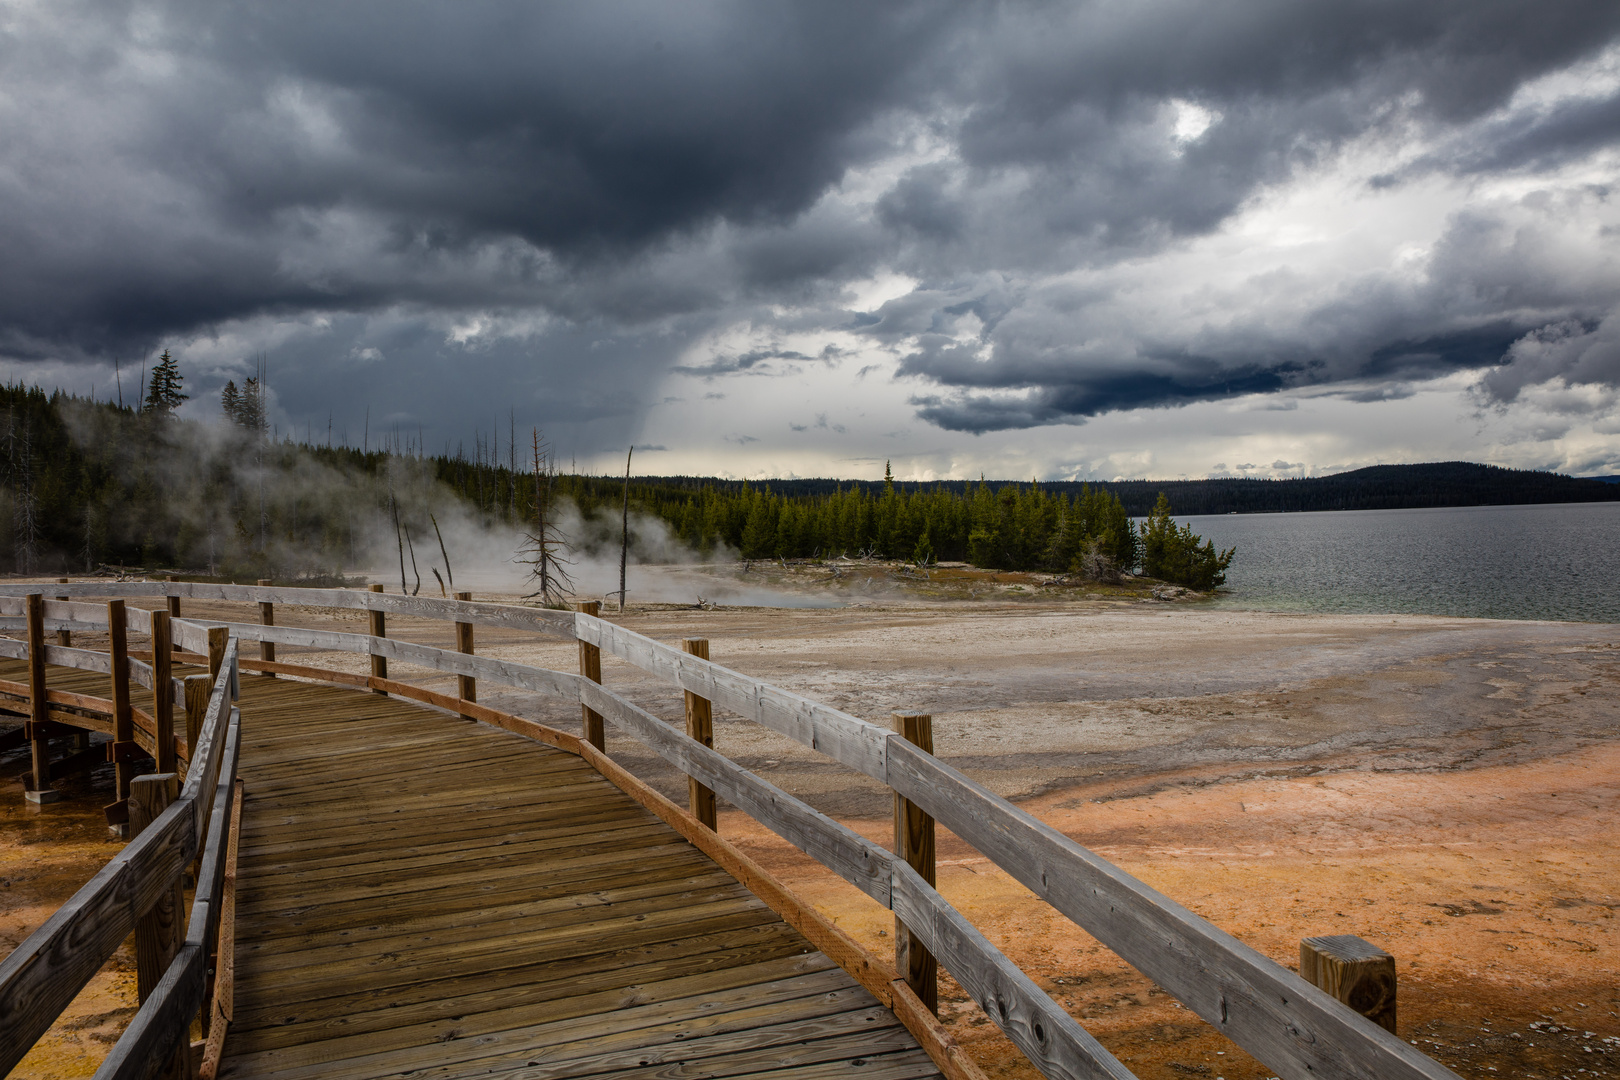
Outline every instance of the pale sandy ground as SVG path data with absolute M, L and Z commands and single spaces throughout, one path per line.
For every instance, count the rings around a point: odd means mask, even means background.
M 1177 603 L 999 601 L 940 605 L 897 603 L 825 610 L 634 608 L 623 622 L 662 640 L 707 636 L 714 660 L 883 724 L 895 708 L 933 712 L 937 754 L 1280 962 L 1294 967 L 1301 936 L 1358 933 L 1398 956 L 1402 1034 L 1467 1076 L 1604 1076 L 1620 1071 L 1620 957 L 1612 933 L 1620 883 L 1614 840 L 1620 776 L 1620 627 L 1390 616 L 1305 616 L 1210 610 Z M 1143 1077 L 1265 1077 L 1271 1074 L 953 837 L 941 836 L 940 890 Z M 98 791 L 41 811 L 23 809 L 18 788 L 0 806 L 0 948 L 10 948 L 116 849 L 98 835 Z M 888 838 L 889 798 L 878 786 L 771 733 L 721 716 L 716 745 L 737 760 L 878 840 Z M 891 916 L 735 811 L 726 811 L 721 828 L 874 950 L 889 949 Z M 19 1076 L 86 1076 L 127 1014 L 128 972 L 115 961 Z M 943 1014 L 992 1075 L 1035 1075 L 948 980 Z M 575 646 L 480 630 L 479 651 L 572 670 Z M 609 658 L 603 678 L 658 714 L 678 720 L 680 694 Z M 483 701 L 577 731 L 577 710 L 489 687 Z M 610 733 L 609 750 L 674 797 L 685 783 L 635 744 Z M 355 614 L 283 612 L 279 622 L 360 628 Z M 390 633 L 448 646 L 447 631 L 391 619 Z M 18 776 L 24 760 L 14 753 L 1 762 L 6 778 Z M 352 671 L 364 660 L 329 657 Z

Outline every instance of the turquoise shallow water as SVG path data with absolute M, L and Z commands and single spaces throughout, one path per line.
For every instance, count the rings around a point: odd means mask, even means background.
M 1216 603 L 1222 606 L 1292 611 L 1362 613 L 1418 613 L 1485 618 L 1620 622 L 1620 502 L 1436 509 L 1212 516 L 1181 518 L 1222 549 L 1235 546 L 1238 552 L 1227 577 L 1229 589 Z

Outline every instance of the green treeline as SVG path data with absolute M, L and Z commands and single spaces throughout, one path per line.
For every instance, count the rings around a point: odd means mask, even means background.
M 576 553 L 595 554 L 616 547 L 623 486 L 620 479 L 514 470 L 481 441 L 466 455 L 425 457 L 380 449 L 295 444 L 266 437 L 257 382 L 227 394 L 229 424 L 205 424 L 177 419 L 172 408 L 183 397 L 177 375 L 164 398 L 132 409 L 19 386 L 0 388 L 0 569 L 26 574 L 87 573 L 101 566 L 185 568 L 236 579 L 334 576 L 351 569 L 406 564 L 401 576 L 424 574 L 437 548 L 436 527 L 453 522 L 491 536 L 515 537 L 532 529 L 538 504 L 548 507 L 549 525 Z M 1144 566 L 1157 577 L 1206 588 L 1219 583 L 1226 564 L 1186 530 L 1151 522 L 1139 531 L 1116 495 L 1100 486 L 1058 492 L 1041 484 L 834 485 L 822 492 L 790 493 L 766 483 L 631 481 L 632 550 L 642 562 L 680 556 L 806 559 L 844 556 L 969 563 L 987 569 L 1072 571 L 1092 578 Z M 452 561 L 467 538 L 464 531 L 449 542 Z
M 1082 487 L 1101 488 L 1117 496 L 1133 518 L 1149 515 L 1161 493 L 1166 495 L 1179 514 L 1196 515 L 1422 508 L 1620 500 L 1620 483 L 1532 470 L 1521 470 L 1468 462 L 1443 462 L 1407 465 L 1379 465 L 1326 476 L 1295 479 L 1249 479 L 1234 477 L 1198 480 L 1142 480 L 1077 482 L 1045 481 L 1042 488 L 1050 493 L 1076 495 Z M 828 493 L 838 488 L 861 487 L 873 494 L 881 494 L 883 481 L 839 481 L 824 479 L 772 480 L 772 490 L 790 498 Z M 712 485 L 725 489 L 740 487 L 742 482 L 673 476 L 646 479 L 647 483 L 689 491 Z M 894 481 L 901 491 L 938 488 L 961 495 L 969 494 L 978 482 L 955 480 L 925 483 Z

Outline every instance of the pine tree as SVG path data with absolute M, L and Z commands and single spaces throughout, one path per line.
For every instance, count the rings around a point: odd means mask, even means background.
M 253 432 L 261 434 L 267 429 L 266 412 L 264 398 L 264 389 L 258 376 L 251 376 L 246 379 L 241 393 L 238 424 Z
M 190 396 L 181 391 L 183 377 L 179 374 L 177 362 L 166 349 L 161 356 L 157 367 L 153 369 L 147 393 L 143 405 L 144 411 L 172 417 L 173 411 Z
M 233 380 L 229 380 L 223 390 L 221 397 L 222 410 L 226 418 L 233 423 L 241 424 L 242 396 Z

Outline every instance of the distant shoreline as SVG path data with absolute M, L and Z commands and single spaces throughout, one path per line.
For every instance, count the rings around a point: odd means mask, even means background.
M 1146 516 L 1161 491 L 1168 495 L 1175 517 L 1347 510 L 1431 509 L 1473 506 L 1531 505 L 1620 501 L 1620 477 L 1573 477 L 1551 472 L 1509 469 L 1466 461 L 1405 465 L 1379 465 L 1326 476 L 1289 479 L 1253 479 L 1234 477 L 1195 480 L 1041 481 L 1038 486 L 1052 494 L 1077 494 L 1081 487 L 1102 488 L 1118 497 L 1132 517 Z M 793 479 L 734 480 L 687 476 L 636 476 L 636 484 L 695 492 L 707 486 L 723 490 L 739 489 L 745 484 L 789 497 L 822 495 L 859 488 L 880 496 L 885 488 L 883 480 Z M 902 491 L 941 489 L 963 494 L 981 482 L 973 480 L 908 481 L 896 479 L 893 488 Z M 989 488 L 1028 487 L 1031 481 L 990 481 Z M 622 480 L 603 478 L 600 483 L 617 486 Z

